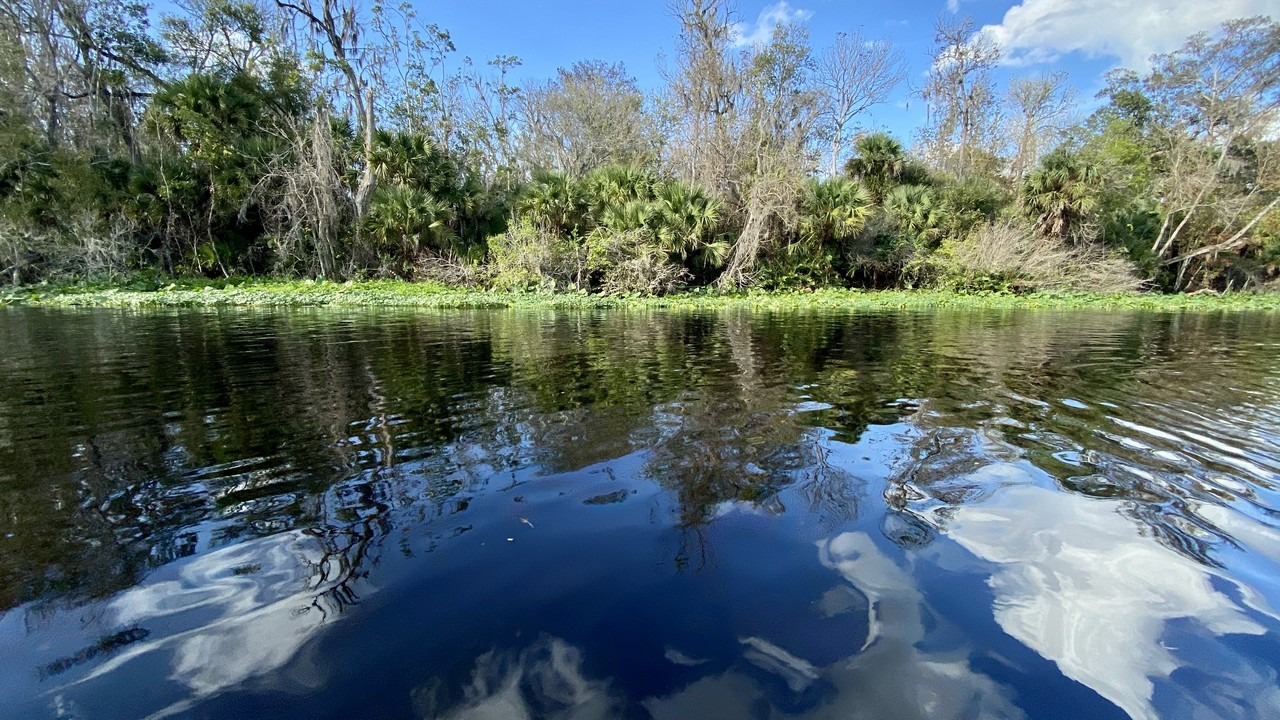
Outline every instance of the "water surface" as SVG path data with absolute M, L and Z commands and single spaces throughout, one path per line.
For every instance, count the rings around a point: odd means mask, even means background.
M 1260 314 L 944 311 L 871 314 L 449 311 L 60 311 L 8 308 L 0 312 L 0 693 L 6 717 L 381 718 L 1277 718 L 1280 705 L 1280 316 Z

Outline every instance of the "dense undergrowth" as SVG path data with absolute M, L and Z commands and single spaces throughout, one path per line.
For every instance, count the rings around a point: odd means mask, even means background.
M 383 6 L 340 0 L 271 3 L 207 0 L 150 8 L 146 2 L 50 0 L 35 3 L 0 0 L 0 247 L 0 281 L 15 286 L 138 276 L 397 279 L 516 292 L 659 296 L 702 289 L 794 291 L 822 288 L 913 289 L 1031 293 L 1269 289 L 1280 284 L 1280 146 L 1273 133 L 1280 108 L 1280 25 L 1270 17 L 1233 19 L 1134 70 L 1117 69 L 1106 77 L 1097 108 L 1086 119 L 1065 75 L 1015 77 L 1002 89 L 993 77 L 1001 56 L 968 19 L 941 17 L 923 89 L 928 120 L 911 139 L 873 131 L 862 111 L 889 100 L 906 75 L 905 59 L 892 43 L 838 31 L 823 39 L 802 22 L 780 23 L 759 45 L 739 46 L 729 0 L 676 0 L 674 42 L 663 86 L 643 89 L 621 65 L 580 61 L 545 80 L 516 78 L 517 57 L 457 64 L 448 31 L 420 21 L 407 5 L 394 23 Z M 328 284 L 298 292 L 319 302 L 341 292 Z M 146 297 L 203 303 L 179 287 Z

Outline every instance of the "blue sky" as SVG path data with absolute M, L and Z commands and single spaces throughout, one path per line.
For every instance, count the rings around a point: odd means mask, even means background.
M 997 79 L 1003 83 L 1012 75 L 1067 71 L 1078 89 L 1086 112 L 1106 70 L 1117 65 L 1140 66 L 1151 53 L 1173 50 L 1191 33 L 1211 29 L 1227 18 L 1274 13 L 1274 0 L 905 0 L 894 2 L 856 2 L 852 0 L 739 0 L 737 18 L 746 34 L 769 28 L 771 19 L 785 16 L 801 19 L 808 27 L 815 50 L 829 44 L 839 32 L 860 30 L 866 38 L 890 40 L 900 47 L 910 64 L 909 84 L 919 87 L 928 66 L 935 18 L 944 13 L 967 14 L 1002 47 L 1006 57 Z M 498 55 L 517 55 L 524 64 L 514 72 L 516 79 L 551 77 L 556 69 L 586 59 L 622 62 L 644 88 L 659 87 L 658 56 L 670 53 L 677 26 L 665 0 L 631 0 L 627 2 L 576 0 L 413 0 L 423 22 L 438 24 L 450 32 L 460 55 L 482 62 Z M 906 139 L 923 119 L 923 108 L 905 85 L 891 102 L 877 108 L 863 122 L 864 126 L 888 130 Z

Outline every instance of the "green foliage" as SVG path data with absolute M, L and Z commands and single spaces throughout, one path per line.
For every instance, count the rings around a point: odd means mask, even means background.
M 970 177 L 955 181 L 945 182 L 936 187 L 944 212 L 945 235 L 957 237 L 966 235 L 980 224 L 992 222 L 1010 209 L 1012 197 L 1000 181 L 989 177 Z
M 415 264 L 423 250 L 435 253 L 470 252 L 489 237 L 504 231 L 510 199 L 504 194 L 485 188 L 455 157 L 422 133 L 379 130 L 374 136 L 373 166 L 379 185 L 371 200 L 364 226 L 375 241 L 383 265 L 400 265 L 396 272 L 403 274 Z
M 609 208 L 622 206 L 635 201 L 646 201 L 652 199 L 654 188 L 660 180 L 643 167 L 634 165 L 606 165 L 593 170 L 586 175 L 583 182 L 590 204 L 590 211 L 599 221 Z
M 448 225 L 453 216 L 448 206 L 433 197 L 426 191 L 416 187 L 392 183 L 377 190 L 372 200 L 370 210 L 365 220 L 367 229 L 383 248 L 396 248 L 411 256 L 424 247 L 443 248 L 456 236 Z
M 900 143 L 887 134 L 881 133 L 874 133 L 859 137 L 854 144 L 854 154 L 846 164 L 845 170 L 848 175 L 860 181 L 875 201 L 881 202 L 889 190 L 904 181 L 909 162 Z
M 543 294 L 459 290 L 432 283 L 385 280 L 338 282 L 235 277 L 223 279 L 175 278 L 165 275 L 144 275 L 120 282 L 35 285 L 0 291 L 0 305 L 127 307 L 252 306 L 272 307 L 287 306 L 384 306 L 481 309 L 490 308 L 663 308 L 687 311 L 746 309 L 784 312 L 801 308 L 854 310 L 943 307 L 1053 310 L 1087 308 L 1189 312 L 1280 311 L 1280 295 L 1261 293 L 1166 295 L 1147 293 L 1106 293 L 1054 292 L 1017 294 L 940 291 L 892 291 L 870 292 L 826 288 L 810 292 L 770 292 L 750 291 L 726 294 L 702 289 L 654 298 L 629 298 L 571 293 Z
M 421 133 L 378 130 L 374 137 L 373 161 L 375 174 L 380 182 L 398 185 L 410 185 L 444 202 L 453 203 L 462 200 L 466 195 L 467 188 L 464 173 L 458 163 L 427 136 Z
M 658 184 L 654 189 L 652 221 L 650 226 L 663 250 L 687 266 L 717 268 L 723 265 L 729 251 L 729 244 L 716 238 L 716 232 L 720 224 L 722 211 L 719 203 L 701 190 L 673 181 Z
M 673 180 L 663 180 L 636 166 L 605 166 L 589 173 L 581 180 L 573 180 L 559 173 L 538 173 L 522 192 L 516 208 L 522 219 L 554 235 L 583 239 L 602 229 L 615 233 L 634 233 L 668 255 L 672 261 L 689 268 L 713 268 L 722 266 L 729 246 L 717 237 L 722 212 L 720 203 L 701 190 Z
M 510 227 L 506 232 L 488 239 L 489 265 L 493 289 L 501 291 L 557 291 L 585 289 L 587 280 L 586 252 L 576 240 L 549 231 L 542 226 L 526 220 Z
M 862 230 L 872 212 L 873 193 L 860 182 L 837 177 L 824 180 L 810 179 L 805 185 L 800 202 L 799 235 L 802 241 L 822 246 L 836 247 Z
M 229 74 L 194 73 L 167 85 L 153 96 L 144 116 L 147 129 L 160 143 L 138 171 L 134 183 L 140 227 L 155 239 L 153 250 L 187 273 L 259 269 L 267 254 L 259 205 L 250 196 L 274 158 L 286 152 L 285 129 L 290 120 L 302 111 L 301 88 L 271 86 L 258 77 L 242 71 Z
M 536 174 L 531 182 L 525 187 L 518 200 L 517 209 L 520 214 L 545 231 L 560 236 L 565 236 L 585 229 L 589 209 L 587 196 L 581 184 L 560 173 L 545 172 Z
M 842 255 L 832 247 L 806 243 L 791 245 L 782 250 L 767 257 L 761 262 L 756 285 L 766 290 L 814 289 L 824 287 L 837 287 L 843 284 L 841 269 L 844 263 Z
M 656 294 L 723 281 L 769 288 L 920 287 L 936 281 L 969 290 L 1060 286 L 1032 260 L 1117 262 L 1120 253 L 1147 279 L 1167 288 L 1273 286 L 1280 272 L 1274 199 L 1280 192 L 1280 144 L 1274 140 L 1275 54 L 1280 25 L 1268 18 L 1233 20 L 1154 60 L 1148 72 L 1110 73 L 1103 106 L 1015 186 L 1004 171 L 1007 159 L 971 142 L 994 128 L 969 127 L 960 178 L 944 174 L 946 146 L 916 158 L 885 132 L 858 136 L 843 177 L 817 179 L 813 155 L 829 105 L 805 28 L 780 26 L 768 43 L 727 54 L 732 28 L 726 13 L 690 17 L 682 42 L 702 33 L 715 52 L 682 51 L 687 68 L 669 106 L 654 107 L 621 65 L 579 62 L 550 82 L 514 87 L 507 76 L 520 60 L 509 56 L 447 72 L 453 41 L 440 27 L 403 30 L 383 8 L 328 19 L 338 36 L 292 32 L 307 24 L 285 6 L 230 0 L 196 0 L 162 21 L 158 37 L 147 30 L 145 5 L 109 0 L 71 5 L 53 21 L 54 68 L 20 43 L 0 47 L 0 265 L 7 283 L 118 275 L 141 270 L 204 276 L 273 272 L 349 277 L 436 277 L 509 289 L 555 289 L 625 295 Z M 0 18 L 0 30 L 31 39 L 43 31 L 25 15 Z M 1036 229 L 1033 240 L 999 230 L 1017 219 Z
M 1046 237 L 1075 242 L 1082 241 L 1092 233 L 1091 222 L 1098 205 L 1100 181 L 1097 169 L 1064 149 L 1058 149 L 1043 159 L 1040 166 L 1027 177 L 1021 188 L 1020 201 L 1028 217 L 1034 224 L 1037 231 Z
M 799 216 L 795 241 L 766 257 L 759 271 L 759 285 L 767 289 L 810 288 L 842 284 L 848 250 L 874 212 L 871 194 L 861 182 L 844 178 L 837 177 L 824 180 L 811 179 L 806 182 L 799 199 Z
M 683 285 L 689 274 L 687 270 L 673 261 L 667 249 L 653 239 L 650 233 L 642 227 L 623 230 L 601 227 L 589 234 L 586 239 L 587 258 L 586 263 L 588 269 L 598 280 L 598 289 L 604 295 L 655 296 L 669 294 Z
M 884 200 L 884 208 L 895 224 L 894 234 L 898 240 L 899 245 L 913 253 L 934 248 L 943 236 L 947 218 L 947 208 L 932 188 L 919 185 L 902 185 L 892 189 Z

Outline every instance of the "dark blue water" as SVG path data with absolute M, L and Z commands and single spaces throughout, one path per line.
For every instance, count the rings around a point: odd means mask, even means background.
M 14 718 L 1280 718 L 1280 316 L 1057 312 L 919 312 L 851 314 L 234 311 L 47 311 L 0 309 L 0 714 Z

